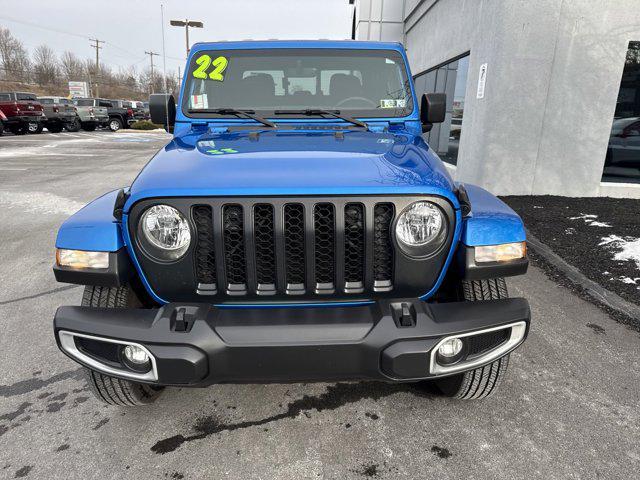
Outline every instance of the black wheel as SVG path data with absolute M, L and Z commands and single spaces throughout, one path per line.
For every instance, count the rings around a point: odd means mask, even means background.
M 27 130 L 29 134 L 40 134 L 45 126 L 41 123 L 37 122 L 29 122 L 27 126 Z
M 80 122 L 77 118 L 76 119 L 71 122 L 70 122 L 65 125 L 65 129 L 69 132 L 75 132 L 79 131 L 81 127 Z
M 95 131 L 96 127 L 96 124 L 94 123 L 82 123 L 82 129 L 86 131 Z
M 501 382 L 509 364 L 509 354 L 491 363 L 473 370 L 434 381 L 435 386 L 445 396 L 460 399 L 480 399 L 485 398 L 493 394 Z M 507 286 L 504 278 L 497 278 L 488 280 L 462 281 L 460 286 L 462 298 L 467 301 L 476 301 L 508 298 Z
M 123 125 L 121 120 L 117 118 L 111 118 L 108 123 L 109 129 L 113 132 L 115 132 L 121 129 Z
M 23 135 L 27 133 L 27 126 L 22 124 L 15 126 L 11 126 L 9 129 L 13 134 L 18 135 Z
M 62 124 L 56 123 L 58 124 L 55 124 L 47 126 L 47 130 L 51 133 L 60 133 L 63 129 L 63 128 Z
M 150 385 L 138 383 L 113 377 L 85 368 L 85 376 L 88 386 L 98 400 L 110 405 L 127 406 L 137 406 L 153 403 L 161 393 L 164 387 Z M 86 286 L 83 296 L 81 305 L 86 306 L 104 308 L 138 308 L 142 305 L 130 287 L 112 287 Z

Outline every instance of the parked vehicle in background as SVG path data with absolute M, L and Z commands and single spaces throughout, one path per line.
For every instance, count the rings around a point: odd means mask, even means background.
M 149 102 L 142 102 L 143 104 L 143 109 L 146 116 L 149 121 L 151 119 L 149 106 Z
M 72 101 L 64 97 L 48 96 L 38 97 L 38 101 L 43 105 L 43 109 L 47 118 L 45 125 L 48 131 L 52 133 L 58 133 L 65 129 L 72 132 L 77 132 L 80 128 L 80 122 L 77 114 L 77 110 Z
M 106 107 L 99 105 L 97 100 L 93 98 L 77 98 L 73 100 L 77 108 L 77 112 L 82 129 L 89 131 L 94 131 L 97 127 L 106 125 L 109 119 L 108 111 Z
M 7 118 L 1 110 L 0 111 L 0 136 L 3 134 L 4 130 L 4 124 L 7 119 Z
M 36 95 L 30 93 L 20 92 L 0 92 L 0 109 L 6 117 L 5 126 L 8 130 L 15 134 L 36 133 L 40 133 L 44 127 L 45 117 L 42 106 L 37 100 Z
M 130 124 L 136 121 L 134 117 L 134 113 L 129 102 L 123 100 L 105 99 L 97 99 L 100 105 L 107 107 L 109 119 L 107 125 L 111 131 L 117 131 L 123 128 L 129 128 Z
M 134 114 L 135 121 L 145 120 L 149 120 L 150 118 L 148 106 L 145 108 L 143 102 L 137 101 L 132 101 L 128 103 L 130 103 Z

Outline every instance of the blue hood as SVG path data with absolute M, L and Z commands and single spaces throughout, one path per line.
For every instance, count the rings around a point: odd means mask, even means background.
M 337 135 L 332 131 L 314 131 L 306 130 L 265 130 L 258 135 L 243 131 L 216 134 L 191 131 L 187 134 L 175 138 L 148 163 L 133 183 L 125 211 L 140 199 L 156 197 L 200 196 L 340 195 L 345 194 L 434 194 L 448 198 L 457 209 L 458 203 L 453 192 L 454 185 L 444 165 L 420 137 L 404 133 L 377 133 L 365 131 L 345 131 L 343 135 Z

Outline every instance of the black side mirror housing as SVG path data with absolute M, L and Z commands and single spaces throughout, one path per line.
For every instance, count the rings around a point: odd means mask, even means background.
M 442 93 L 428 93 L 422 95 L 420 110 L 420 118 L 423 126 L 422 131 L 426 132 L 430 131 L 434 124 L 443 122 L 445 120 L 446 112 L 446 94 Z
M 151 94 L 149 98 L 149 108 L 151 119 L 153 123 L 163 125 L 168 132 L 173 132 L 173 128 L 175 124 L 176 112 L 176 107 L 175 98 L 170 94 Z

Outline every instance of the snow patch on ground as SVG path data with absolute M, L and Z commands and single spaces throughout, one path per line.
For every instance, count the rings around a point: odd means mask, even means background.
M 640 238 L 628 237 L 624 238 L 617 235 L 610 235 L 602 238 L 598 246 L 605 246 L 611 249 L 618 250 L 614 255 L 613 259 L 619 261 L 634 261 L 640 271 Z
M 571 217 L 567 218 L 570 220 L 582 220 L 589 226 L 607 228 L 613 228 L 610 224 L 606 222 L 602 222 L 597 220 L 598 216 L 594 214 L 585 214 L 581 213 L 579 216 Z
M 0 192 L 0 204 L 4 207 L 21 209 L 23 212 L 43 214 L 59 214 L 70 215 L 76 212 L 82 208 L 85 204 L 70 199 L 46 192 Z

